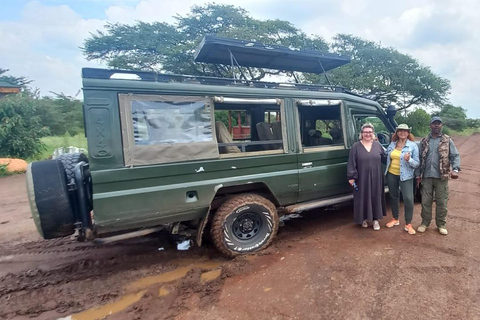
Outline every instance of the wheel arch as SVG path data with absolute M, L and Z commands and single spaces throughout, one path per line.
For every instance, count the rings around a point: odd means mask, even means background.
M 269 200 L 277 207 L 279 206 L 279 202 L 274 194 L 268 186 L 268 185 L 263 182 L 256 182 L 254 183 L 247 183 L 235 185 L 225 186 L 218 189 L 212 201 L 211 207 L 211 211 L 217 209 L 224 202 L 230 197 L 236 195 L 244 193 L 253 193 L 263 197 Z

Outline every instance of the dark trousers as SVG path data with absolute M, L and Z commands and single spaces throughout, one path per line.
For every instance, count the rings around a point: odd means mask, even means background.
M 448 181 L 447 179 L 442 180 L 438 178 L 423 178 L 422 181 L 423 185 L 421 190 L 422 200 L 422 209 L 421 213 L 422 221 L 422 225 L 429 226 L 431 222 L 432 218 L 432 206 L 433 200 L 435 197 L 436 206 L 436 210 L 435 219 L 437 228 L 446 228 L 447 206 L 449 194 Z
M 414 187 L 413 178 L 405 181 L 401 181 L 399 175 L 394 175 L 389 172 L 387 174 L 387 182 L 389 189 L 390 201 L 392 212 L 393 217 L 398 220 L 399 218 L 399 190 L 401 189 L 404 204 L 405 216 L 405 220 L 406 224 L 410 224 L 412 220 L 414 204 Z

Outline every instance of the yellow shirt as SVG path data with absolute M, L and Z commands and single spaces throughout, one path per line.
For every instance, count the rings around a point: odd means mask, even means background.
M 388 171 L 389 172 L 394 175 L 400 175 L 400 163 L 401 151 L 396 149 L 394 149 L 390 154 L 391 160 Z

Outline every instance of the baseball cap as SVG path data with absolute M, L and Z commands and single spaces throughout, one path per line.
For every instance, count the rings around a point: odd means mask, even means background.
M 430 124 L 431 124 L 435 121 L 440 121 L 438 122 L 443 123 L 442 119 L 438 116 L 435 116 L 431 118 Z

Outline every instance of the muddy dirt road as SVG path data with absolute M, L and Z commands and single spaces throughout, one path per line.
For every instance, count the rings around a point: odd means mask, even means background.
M 480 319 L 480 165 L 478 159 L 480 152 L 480 135 L 454 139 L 462 155 L 462 171 L 458 180 L 450 182 L 450 197 L 448 223 L 449 236 L 441 236 L 433 225 L 424 234 L 408 235 L 401 226 L 388 229 L 383 226 L 392 215 L 382 220 L 382 229 L 378 232 L 353 225 L 351 203 L 334 210 L 320 210 L 304 213 L 302 218 L 286 221 L 273 244 L 261 254 L 229 260 L 223 258 L 210 246 L 180 251 L 163 236 L 142 238 L 100 247 L 67 239 L 44 241 L 38 236 L 31 218 L 25 193 L 24 176 L 0 177 L 0 319 L 152 319 L 450 319 Z M 420 223 L 420 207 L 417 203 L 414 214 L 414 226 Z

